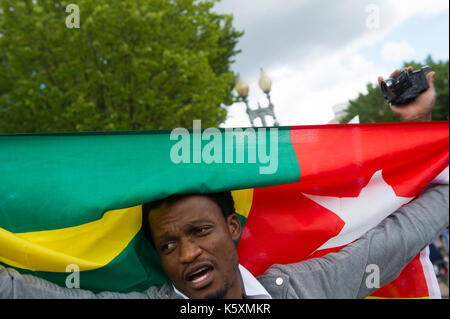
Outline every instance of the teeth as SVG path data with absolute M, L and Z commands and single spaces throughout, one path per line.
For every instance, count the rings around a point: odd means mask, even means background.
M 208 268 L 206 267 L 204 267 L 200 269 L 199 270 L 192 274 L 190 275 L 192 276 L 197 274 L 205 270 L 206 269 Z
M 190 275 L 189 277 L 189 281 L 191 281 L 193 283 L 197 283 L 202 281 L 207 278 L 208 274 L 209 273 L 206 273 L 197 278 L 192 278 L 204 271 L 210 268 L 208 267 L 203 267 L 198 270 Z
M 204 275 L 194 280 L 191 281 L 194 283 L 196 283 L 201 281 L 205 279 L 207 275 L 208 274 L 204 274 Z

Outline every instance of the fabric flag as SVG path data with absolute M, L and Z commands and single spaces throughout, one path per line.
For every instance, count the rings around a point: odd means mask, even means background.
M 431 183 L 448 183 L 449 137 L 449 122 L 354 124 L 268 128 L 226 129 L 199 129 L 195 124 L 192 130 L 34 134 L 0 135 L 0 263 L 24 274 L 32 274 L 64 286 L 74 266 L 80 271 L 80 287 L 96 292 L 105 290 L 122 292 L 143 291 L 151 285 L 160 286 L 168 280 L 163 271 L 156 253 L 141 232 L 141 204 L 177 193 L 207 193 L 232 190 L 237 212 L 244 227 L 238 247 L 240 262 L 257 277 L 273 264 L 297 262 L 336 251 L 359 238 L 400 207 L 412 200 Z M 425 248 L 402 272 L 396 280 L 376 291 L 371 298 L 429 298 L 440 297 L 437 281 Z

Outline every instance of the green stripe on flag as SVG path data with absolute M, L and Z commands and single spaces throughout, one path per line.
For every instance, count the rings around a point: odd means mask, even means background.
M 170 131 L 81 133 L 4 135 L 0 136 L 0 175 L 2 179 L 0 186 L 0 227 L 15 233 L 56 229 L 76 226 L 99 219 L 106 211 L 130 207 L 168 196 L 174 193 L 205 193 L 236 189 L 242 189 L 275 185 L 298 181 L 300 177 L 300 171 L 290 137 L 290 127 L 278 128 L 278 145 L 277 170 L 275 174 L 260 174 L 260 167 L 268 166 L 256 157 L 257 163 L 200 163 L 176 164 L 171 161 L 170 152 L 176 141 L 170 140 Z M 258 152 L 260 146 L 257 139 L 245 145 L 245 158 L 247 162 L 249 150 Z M 231 150 L 236 154 L 238 147 L 237 143 L 227 149 L 225 143 L 225 129 L 220 129 L 224 154 Z M 190 134 L 191 157 L 195 134 Z M 269 128 L 265 140 L 270 141 Z M 209 141 L 201 141 L 202 149 Z

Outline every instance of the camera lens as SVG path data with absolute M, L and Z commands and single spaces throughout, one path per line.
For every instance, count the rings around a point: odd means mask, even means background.
M 386 80 L 381 82 L 381 89 L 383 93 L 386 98 L 394 98 L 396 97 L 395 90 L 395 84 L 393 79 L 388 79 Z

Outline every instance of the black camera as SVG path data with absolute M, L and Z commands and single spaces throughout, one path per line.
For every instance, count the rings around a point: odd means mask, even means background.
M 381 89 L 386 100 L 390 103 L 394 105 L 400 105 L 408 103 L 413 100 L 423 92 L 429 88 L 425 73 L 430 71 L 431 67 L 425 66 L 419 70 L 412 72 L 405 70 L 400 73 L 396 77 L 390 78 L 381 82 Z

